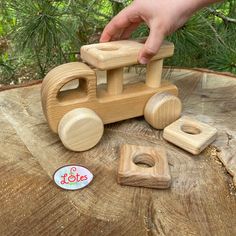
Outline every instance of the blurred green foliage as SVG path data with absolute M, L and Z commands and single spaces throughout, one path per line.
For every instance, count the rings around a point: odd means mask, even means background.
M 53 67 L 59 64 L 77 60 L 79 49 L 82 45 L 97 42 L 104 27 L 110 19 L 132 1 L 128 0 L 93 0 L 89 1 L 81 0 L 72 0 L 68 1 L 62 0 L 1 0 L 0 5 L 0 83 L 18 83 L 25 79 L 27 80 L 41 78 Z M 228 0 L 210 7 L 195 14 L 181 29 L 167 38 L 176 44 L 175 56 L 165 61 L 166 65 L 174 66 L 193 67 L 205 67 L 216 70 L 236 73 L 236 0 Z M 147 36 L 149 32 L 148 26 L 142 24 L 132 35 L 133 38 L 137 38 Z

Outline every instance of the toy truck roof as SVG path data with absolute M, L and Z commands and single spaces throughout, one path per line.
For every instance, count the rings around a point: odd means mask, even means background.
M 93 66 L 99 69 L 104 70 L 108 70 L 125 66 L 129 66 L 131 65 L 138 64 L 138 54 L 141 48 L 143 47 L 143 43 L 137 41 L 125 40 L 120 40 L 122 41 L 117 41 L 102 43 L 88 45 L 82 46 L 80 51 L 81 53 L 81 58 L 88 63 Z M 172 56 L 174 52 L 174 44 L 169 42 L 164 42 L 161 47 L 157 54 L 151 60 L 156 60 Z

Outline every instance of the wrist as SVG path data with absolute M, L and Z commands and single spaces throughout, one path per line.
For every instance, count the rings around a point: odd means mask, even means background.
M 213 4 L 217 2 L 219 2 L 222 0 L 190 0 L 189 3 L 190 1 L 193 7 L 193 12 L 197 11 L 209 5 Z
M 173 4 L 176 3 L 180 5 L 178 6 L 182 6 L 182 14 L 187 18 L 191 17 L 195 12 L 207 6 L 217 2 L 219 2 L 222 0 L 187 0 L 189 1 L 183 0 L 177 0 L 179 1 L 173 0 Z

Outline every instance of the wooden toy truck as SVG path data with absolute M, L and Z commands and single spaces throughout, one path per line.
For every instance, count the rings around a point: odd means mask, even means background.
M 162 67 L 164 58 L 172 56 L 174 51 L 174 44 L 167 42 L 163 43 L 158 53 L 153 57 L 151 62 L 147 66 L 146 81 L 133 84 L 123 85 L 123 67 L 137 64 L 138 54 L 143 45 L 143 42 L 136 41 L 124 40 L 98 44 L 88 45 L 81 47 L 81 56 L 84 61 L 100 70 L 107 70 L 107 82 L 106 86 L 97 84 L 96 72 L 84 63 L 76 62 L 65 64 L 55 68 L 48 73 L 43 82 L 41 91 L 43 112 L 52 131 L 58 134 L 64 146 L 73 151 L 82 151 L 90 149 L 98 143 L 103 134 L 104 124 L 115 122 L 144 115 L 147 122 L 156 128 L 163 128 L 175 120 L 180 116 L 181 108 L 181 103 L 177 97 L 178 91 L 176 86 L 167 81 L 161 81 Z M 61 92 L 61 88 L 73 80 L 79 80 L 79 87 L 75 89 Z

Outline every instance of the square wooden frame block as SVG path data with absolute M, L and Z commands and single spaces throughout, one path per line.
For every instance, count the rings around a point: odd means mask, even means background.
M 199 154 L 205 148 L 216 139 L 217 135 L 217 129 L 206 124 L 198 121 L 188 117 L 184 116 L 168 126 L 164 129 L 163 137 L 168 141 L 185 150 L 195 155 Z
M 118 183 L 125 185 L 138 186 L 146 187 L 151 188 L 157 188 L 164 189 L 169 187 L 171 182 L 171 177 L 170 175 L 168 162 L 165 149 L 166 148 L 158 146 L 159 147 L 139 146 L 126 144 L 121 147 L 120 152 L 120 160 L 118 170 Z M 136 164 L 145 164 L 151 167 L 144 167 Z
M 119 40 L 121 41 L 116 41 L 87 45 L 81 46 L 81 58 L 85 61 L 92 65 L 101 70 L 108 70 L 125 66 L 133 65 L 138 63 L 137 58 L 138 58 L 138 54 L 140 50 L 144 44 L 140 42 L 131 40 Z M 153 56 L 151 60 L 157 60 L 172 56 L 174 52 L 174 44 L 166 41 L 164 41 L 161 46 L 157 54 Z

